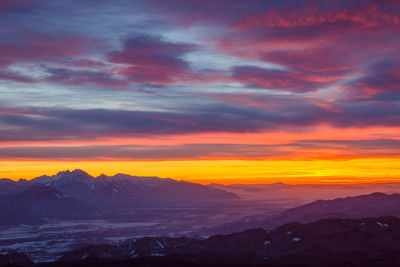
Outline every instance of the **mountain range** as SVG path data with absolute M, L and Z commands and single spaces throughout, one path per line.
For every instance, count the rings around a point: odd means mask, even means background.
M 238 198 L 235 194 L 199 184 L 165 178 L 151 177 L 141 177 L 118 174 L 114 176 L 101 175 L 96 178 L 81 170 L 59 172 L 53 176 L 42 176 L 28 181 L 23 179 L 16 181 L 5 179 L 0 179 L 0 214 L 8 214 L 4 219 L 0 220 L 0 224 L 34 223 L 40 221 L 40 218 L 75 218 L 85 214 L 91 216 L 97 212 L 111 212 L 122 211 L 134 208 L 169 207 L 191 207 L 208 203 L 221 202 Z
M 226 185 L 213 183 L 208 186 L 234 193 L 241 197 L 242 199 L 253 200 L 259 200 L 271 202 L 280 202 L 289 208 L 306 204 L 320 199 L 329 200 L 339 198 L 343 198 L 351 196 L 365 195 L 377 192 L 389 194 L 400 192 L 400 182 L 368 183 L 344 184 L 289 184 L 281 182 L 268 184 L 228 184 Z
M 23 179 L 16 181 L 5 179 L 0 179 L 0 213 L 6 215 L 0 221 L 0 225 L 4 225 L 24 223 L 37 223 L 44 219 L 66 219 L 93 218 L 106 212 L 111 212 L 124 211 L 135 208 L 190 207 L 207 204 L 212 205 L 240 199 L 237 195 L 219 188 L 165 178 L 151 177 L 141 177 L 119 174 L 112 176 L 101 175 L 96 178 L 81 170 L 59 172 L 53 176 L 41 176 L 28 181 Z M 298 222 L 305 223 L 324 218 L 354 218 L 388 216 L 400 216 L 400 194 L 373 193 L 372 194 L 328 200 L 320 200 L 304 205 L 288 209 L 280 213 L 271 215 L 270 213 L 248 216 L 233 222 L 229 222 L 209 228 L 202 229 L 197 233 L 206 237 L 215 234 L 227 234 L 253 228 L 261 227 L 271 229 L 292 222 Z

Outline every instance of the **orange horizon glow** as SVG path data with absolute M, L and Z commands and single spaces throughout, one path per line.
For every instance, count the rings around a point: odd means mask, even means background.
M 213 183 L 266 183 L 283 182 L 293 184 L 315 183 L 320 184 L 357 183 L 370 182 L 375 183 L 400 181 L 400 160 L 400 156 L 397 152 L 395 147 L 369 150 L 349 150 L 344 146 L 328 147 L 317 147 L 309 146 L 297 147 L 284 145 L 305 141 L 370 141 L 383 139 L 400 140 L 400 127 L 392 127 L 374 126 L 359 128 L 354 127 L 340 128 L 322 124 L 318 124 L 311 127 L 301 128 L 297 132 L 291 131 L 279 130 L 268 132 L 234 133 L 212 132 L 188 134 L 142 136 L 138 137 L 116 136 L 108 136 L 86 140 L 75 139 L 71 140 L 23 141 L 0 141 L 0 148 L 19 147 L 31 148 L 35 149 L 39 147 L 58 147 L 111 146 L 128 145 L 148 147 L 154 146 L 167 147 L 177 147 L 183 145 L 209 145 L 218 144 L 241 145 L 268 145 L 280 147 L 282 153 L 268 156 L 258 156 L 243 154 L 200 155 L 196 157 L 182 158 L 171 153 L 164 159 L 152 159 L 146 158 L 133 160 L 128 158 L 110 157 L 85 158 L 79 160 L 72 158 L 46 158 L 12 157 L 0 159 L 0 178 L 19 179 L 31 179 L 45 174 L 53 175 L 62 170 L 82 169 L 95 176 L 102 174 L 113 175 L 117 173 L 125 173 L 130 175 L 168 177 L 175 179 L 195 182 L 204 184 Z
M 53 175 L 62 170 L 82 169 L 95 177 L 101 174 L 111 175 L 122 173 L 139 176 L 155 176 L 206 184 L 215 182 L 224 184 L 239 183 L 269 183 L 282 182 L 290 184 L 305 184 L 309 183 L 320 184 L 377 183 L 388 182 L 400 182 L 400 167 L 400 158 L 369 158 L 365 159 L 337 160 L 312 160 L 308 161 L 298 160 L 201 160 L 193 161 L 189 160 L 181 161 L 82 161 L 78 162 L 50 161 L 0 161 L 0 177 L 15 180 L 22 179 L 31 179 L 43 175 Z
M 189 158 L 180 158 L 172 154 L 165 159 L 147 159 L 133 160 L 125 158 L 109 157 L 88 158 L 77 160 L 73 158 L 52 159 L 48 158 L 6 158 L 0 159 L 0 178 L 19 179 L 31 179 L 45 174 L 53 175 L 62 170 L 82 169 L 94 176 L 102 174 L 113 175 L 117 173 L 123 173 L 140 176 L 152 176 L 165 177 L 205 184 L 212 183 L 230 184 L 235 183 L 269 183 L 282 182 L 293 184 L 315 183 L 320 184 L 360 183 L 369 182 L 375 183 L 400 181 L 400 160 L 400 156 L 391 154 L 374 155 L 364 154 L 369 151 L 352 151 L 340 147 L 300 147 L 285 147 L 281 155 L 274 155 L 266 157 L 257 157 L 244 154 L 230 155 L 207 155 Z M 99 140 L 49 141 L 43 142 L 2 142 L 0 148 L 15 147 L 50 147 L 54 146 L 67 147 L 98 145 L 132 145 L 170 147 L 188 144 L 217 144 L 280 145 L 298 141 L 327 140 L 369 140 L 389 138 L 393 140 L 400 140 L 400 127 L 370 127 L 362 129 L 354 128 L 337 129 L 333 127 L 320 125 L 306 131 L 294 132 L 246 133 L 210 133 L 137 138 L 111 137 Z

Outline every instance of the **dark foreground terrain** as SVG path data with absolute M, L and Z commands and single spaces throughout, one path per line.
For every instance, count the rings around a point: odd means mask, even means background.
M 286 224 L 271 231 L 263 229 L 254 229 L 228 235 L 217 235 L 206 239 L 149 237 L 128 240 L 118 246 L 106 245 L 89 246 L 84 248 L 66 253 L 55 263 L 43 263 L 34 265 L 44 267 L 71 266 L 400 266 L 400 219 L 395 217 L 382 217 L 380 218 L 348 219 L 325 219 L 306 224 L 296 223 Z M 15 255 L 11 255 L 13 260 L 8 262 L 25 266 L 29 265 L 25 256 L 19 254 L 21 261 L 20 263 Z M 8 263 L 3 255 L 2 264 Z

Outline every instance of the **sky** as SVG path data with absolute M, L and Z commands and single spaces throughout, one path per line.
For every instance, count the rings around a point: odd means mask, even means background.
M 395 0 L 368 1 L 286 0 L 218 0 L 95 0 L 0 0 L 0 177 L 16 179 L 56 173 L 61 170 L 81 168 L 93 175 L 123 173 L 135 175 L 168 177 L 204 183 L 270 183 L 280 181 L 290 183 L 328 183 L 387 182 L 400 180 L 400 2 Z

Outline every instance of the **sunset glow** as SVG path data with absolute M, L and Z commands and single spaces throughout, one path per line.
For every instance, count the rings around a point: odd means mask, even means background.
M 339 1 L 329 4 L 325 1 L 218 1 L 170 0 L 122 1 L 19 1 L 5 0 L 0 2 L 0 178 L 27 179 L 68 169 L 82 169 L 93 175 L 124 173 L 135 175 L 167 177 L 202 183 L 343 183 L 400 181 L 400 5 L 395 1 Z
M 309 161 L 299 160 L 197 160 L 171 161 L 85 161 L 81 162 L 71 161 L 66 162 L 48 161 L 0 161 L 0 165 L 3 176 L 8 176 L 12 179 L 27 178 L 33 178 L 44 174 L 54 175 L 60 170 L 81 168 L 87 170 L 90 174 L 97 176 L 101 174 L 112 175 L 120 173 L 142 176 L 172 177 L 181 180 L 186 180 L 204 184 L 211 183 L 221 183 L 225 184 L 236 183 L 273 183 L 282 181 L 293 184 L 314 183 L 354 183 L 377 182 L 391 182 L 398 181 L 400 170 L 397 166 L 400 164 L 400 158 L 371 158 L 367 159 L 341 160 L 313 160 Z

